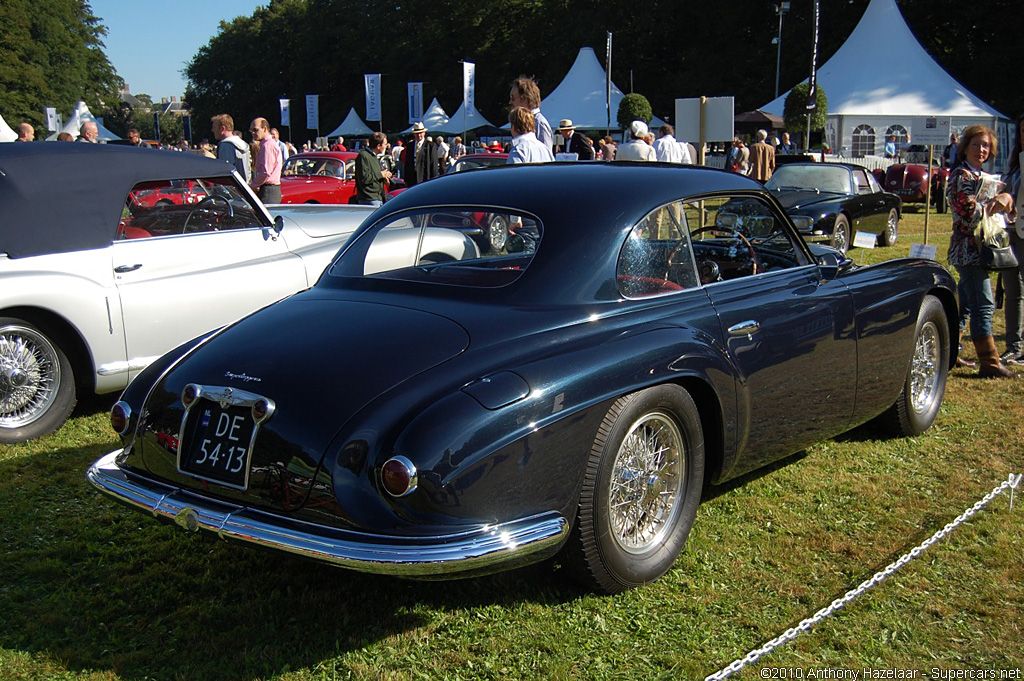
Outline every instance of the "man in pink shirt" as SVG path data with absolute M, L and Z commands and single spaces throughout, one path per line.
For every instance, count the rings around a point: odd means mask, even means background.
M 255 118 L 252 123 L 250 129 L 254 139 L 259 142 L 259 148 L 255 159 L 253 176 L 250 185 L 264 204 L 274 204 L 281 203 L 282 197 L 280 184 L 283 162 L 282 153 L 276 140 L 272 137 L 268 121 L 264 118 Z

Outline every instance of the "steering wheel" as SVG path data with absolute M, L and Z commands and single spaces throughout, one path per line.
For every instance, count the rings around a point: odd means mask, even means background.
M 726 232 L 730 233 L 736 237 L 744 244 L 750 256 L 752 265 L 752 274 L 757 274 L 764 271 L 756 252 L 748 238 L 736 229 L 716 225 L 700 228 L 691 232 L 690 235 L 691 240 L 694 240 L 696 236 L 705 232 Z M 718 269 L 716 262 L 714 269 Z
M 200 211 L 210 211 L 216 202 L 222 202 L 227 208 L 227 218 L 234 218 L 233 206 L 230 201 L 225 197 L 218 195 L 211 195 L 204 198 L 193 207 L 186 218 L 183 228 L 184 233 L 189 233 L 189 223 L 193 217 Z

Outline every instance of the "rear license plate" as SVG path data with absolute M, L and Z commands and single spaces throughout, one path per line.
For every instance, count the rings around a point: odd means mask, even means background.
M 201 390 L 187 407 L 179 440 L 178 467 L 181 472 L 200 478 L 243 490 L 247 488 L 251 455 L 262 419 L 258 422 L 254 417 L 252 405 L 263 398 L 251 394 L 229 389 L 195 386 Z

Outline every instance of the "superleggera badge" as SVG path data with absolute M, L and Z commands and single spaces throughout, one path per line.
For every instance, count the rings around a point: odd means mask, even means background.
M 229 371 L 225 373 L 225 377 L 232 379 L 239 380 L 246 383 L 253 382 L 260 382 L 263 380 L 261 378 L 249 376 L 243 372 L 242 374 L 236 374 Z

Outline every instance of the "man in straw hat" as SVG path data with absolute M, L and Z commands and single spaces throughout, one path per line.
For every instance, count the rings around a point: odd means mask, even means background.
M 426 141 L 426 128 L 422 122 L 416 122 L 411 129 L 412 138 L 405 146 L 405 151 L 403 152 L 404 170 L 403 177 L 409 187 L 437 176 L 439 172 L 437 157 L 437 147 L 433 144 Z
M 571 119 L 561 119 L 559 124 L 558 131 L 564 140 L 564 147 L 565 153 L 576 153 L 578 160 L 594 160 L 594 150 L 592 146 L 587 143 L 582 133 L 576 132 L 575 127 Z

